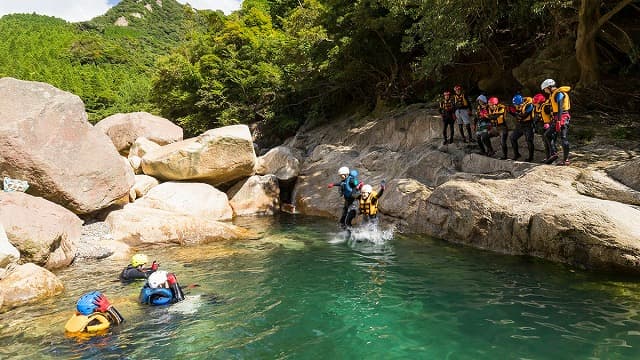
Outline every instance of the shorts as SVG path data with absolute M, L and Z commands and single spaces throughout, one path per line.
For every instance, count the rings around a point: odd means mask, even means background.
M 469 111 L 468 109 L 459 109 L 455 111 L 456 118 L 458 124 L 466 124 L 464 125 L 470 124 L 470 120 Z

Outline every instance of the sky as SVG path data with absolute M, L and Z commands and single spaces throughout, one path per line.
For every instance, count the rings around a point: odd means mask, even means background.
M 53 16 L 64 19 L 70 22 L 76 22 L 89 20 L 99 15 L 103 15 L 108 9 L 119 2 L 121 0 L 0 0 L 0 16 L 13 13 L 35 13 L 43 15 Z M 193 8 L 202 10 L 207 9 L 221 10 L 228 14 L 233 11 L 239 9 L 242 0 L 176 0 L 180 3 L 189 3 Z

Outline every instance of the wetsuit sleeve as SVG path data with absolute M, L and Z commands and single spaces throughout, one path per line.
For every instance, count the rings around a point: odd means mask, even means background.
M 561 92 L 558 92 L 555 99 L 558 105 L 558 116 L 559 116 L 564 112 L 563 105 L 563 100 L 565 95 Z
M 376 195 L 375 198 L 377 199 L 381 197 L 383 195 L 384 191 L 384 187 L 381 187 L 379 191 Z
M 123 270 L 120 276 L 120 279 L 124 281 L 132 280 L 137 279 L 146 279 L 150 273 L 154 272 L 150 270 L 148 271 L 142 271 L 136 268 L 130 267 L 130 266 Z

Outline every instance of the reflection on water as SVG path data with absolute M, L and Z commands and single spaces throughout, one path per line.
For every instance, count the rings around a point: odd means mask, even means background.
M 319 218 L 284 215 L 274 218 L 243 218 L 236 221 L 261 235 L 253 240 L 153 250 L 147 254 L 159 261 L 162 269 L 173 271 L 187 291 L 187 300 L 171 307 L 146 307 L 137 303 L 140 284 L 121 285 L 116 279 L 124 263 L 111 261 L 77 264 L 58 273 L 67 288 L 64 294 L 34 306 L 16 309 L 0 315 L 0 358 L 201 358 L 375 358 L 395 359 L 418 358 L 486 359 L 509 358 L 567 359 L 584 358 L 638 358 L 640 354 L 640 288 L 636 280 L 572 271 L 565 267 L 530 259 L 497 255 L 423 238 L 395 235 L 370 241 L 371 235 L 335 241 L 340 236 L 332 222 Z M 125 323 L 104 336 L 81 340 L 65 338 L 63 325 L 73 311 L 75 302 L 82 293 L 94 289 L 103 290 L 126 319 Z

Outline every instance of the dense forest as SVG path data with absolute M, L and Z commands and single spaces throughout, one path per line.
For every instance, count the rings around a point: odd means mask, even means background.
M 150 1 L 123 0 L 105 14 L 88 22 L 73 24 L 54 18 L 32 15 L 11 15 L 0 18 L 0 30 L 4 40 L 0 45 L 0 75 L 47 82 L 80 95 L 93 122 L 113 113 L 145 110 L 163 115 L 183 126 L 191 135 L 213 127 L 235 123 L 256 123 L 272 142 L 291 134 L 305 121 L 321 123 L 343 113 L 368 112 L 434 99 L 442 90 L 459 82 L 471 93 L 485 92 L 509 97 L 516 91 L 535 93 L 542 79 L 551 77 L 574 88 L 576 107 L 608 114 L 638 112 L 640 101 L 639 85 L 640 26 L 636 20 L 640 12 L 637 0 L 611 1 L 516 0 L 471 2 L 458 0 L 244 0 L 240 10 L 226 16 L 222 12 L 197 11 L 174 0 Z

